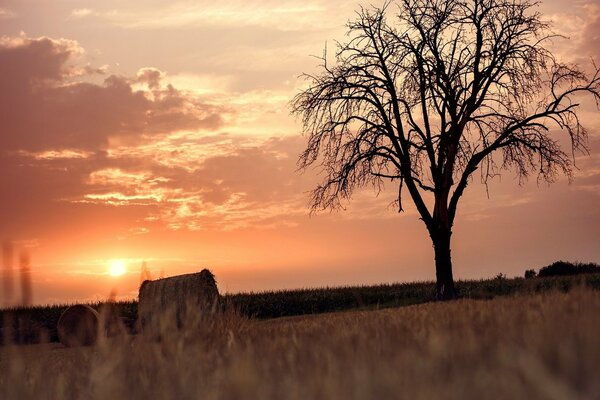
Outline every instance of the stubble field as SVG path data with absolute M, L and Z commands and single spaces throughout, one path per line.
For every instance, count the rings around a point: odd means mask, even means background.
M 0 399 L 360 399 L 600 399 L 598 372 L 600 354 L 600 292 L 580 287 L 567 293 L 556 292 L 500 298 L 492 300 L 462 300 L 446 303 L 433 303 L 371 311 L 354 311 L 267 320 L 252 320 L 230 312 L 219 318 L 192 318 L 181 332 L 164 328 L 162 341 L 151 341 L 140 335 L 126 335 L 103 340 L 94 347 L 67 349 L 58 344 L 0 347 Z

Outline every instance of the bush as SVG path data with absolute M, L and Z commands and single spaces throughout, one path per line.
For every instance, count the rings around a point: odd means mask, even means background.
M 543 277 L 555 276 L 574 275 L 592 273 L 600 273 L 600 265 L 593 263 L 580 263 L 578 262 L 574 263 L 562 261 L 558 261 L 540 269 L 538 276 Z
M 530 279 L 536 277 L 536 271 L 533 269 L 528 269 L 530 270 L 526 270 L 524 276 L 525 279 Z

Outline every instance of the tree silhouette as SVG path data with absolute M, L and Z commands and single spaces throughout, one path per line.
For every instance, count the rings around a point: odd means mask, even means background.
M 587 152 L 586 141 L 587 134 L 577 115 L 580 93 L 592 94 L 597 103 L 600 98 L 600 72 L 594 64 L 590 75 L 576 65 L 560 63 L 545 46 L 555 36 L 536 10 L 537 2 L 507 0 L 403 0 L 396 3 L 387 2 L 383 7 L 360 8 L 355 20 L 348 23 L 348 41 L 337 45 L 334 65 L 328 64 L 325 50 L 318 74 L 305 75 L 310 85 L 291 101 L 292 112 L 301 117 L 308 144 L 298 162 L 302 170 L 315 163 L 322 167 L 324 180 L 311 194 L 312 211 L 338 208 L 358 187 L 370 185 L 380 188 L 385 180 L 398 184 L 397 204 L 401 212 L 403 195 L 407 191 L 426 226 L 434 246 L 438 299 L 449 299 L 455 296 L 450 249 L 451 235 L 459 201 L 478 168 L 483 182 L 505 170 L 514 170 L 521 181 L 536 172 L 540 180 L 552 182 L 560 171 L 571 178 L 575 151 Z M 555 137 L 556 131 L 566 132 L 571 144 L 566 152 Z M 394 24 L 386 20 L 392 9 Z

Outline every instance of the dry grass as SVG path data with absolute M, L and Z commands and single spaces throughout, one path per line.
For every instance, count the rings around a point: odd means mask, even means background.
M 276 399 L 539 399 L 600 399 L 598 368 L 600 358 L 600 292 L 581 288 L 570 292 L 503 298 L 489 301 L 463 300 L 450 303 L 433 303 L 395 309 L 328 314 L 261 321 L 246 320 L 231 312 L 219 319 L 191 320 L 183 331 L 165 332 L 162 342 L 153 342 L 136 335 L 102 340 L 93 348 L 66 349 L 54 344 L 0 348 L 0 398 L 5 399 Z

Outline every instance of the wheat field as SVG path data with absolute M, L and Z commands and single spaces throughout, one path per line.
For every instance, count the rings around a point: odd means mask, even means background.
M 483 300 L 462 300 L 446 303 L 431 303 L 394 309 L 346 312 L 260 321 L 243 318 L 230 311 L 218 318 L 192 316 L 183 331 L 172 331 L 166 323 L 162 341 L 156 342 L 139 335 L 105 339 L 91 348 L 64 348 L 58 344 L 0 347 L 0 399 L 378 399 L 600 399 L 598 365 L 600 361 L 600 292 L 579 288 L 566 293 L 558 292 Z

